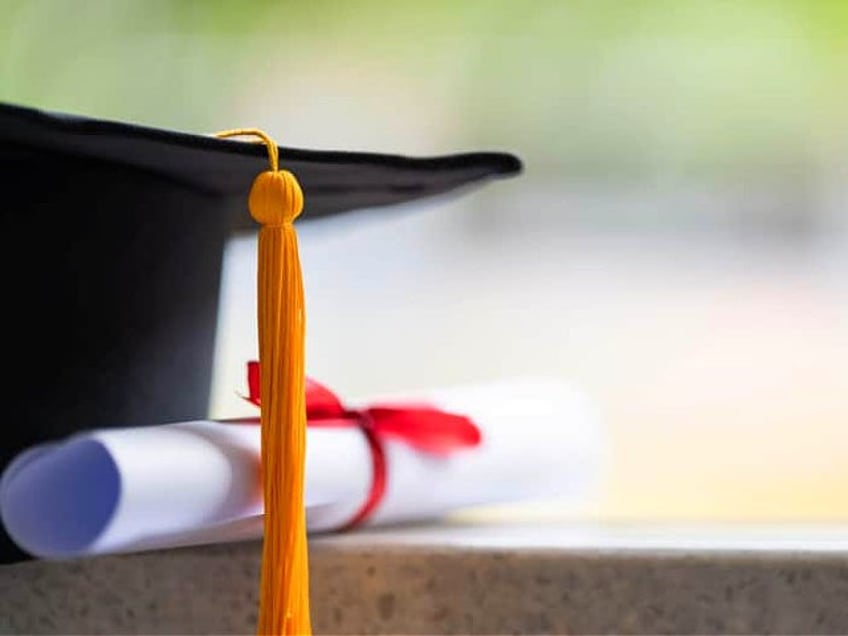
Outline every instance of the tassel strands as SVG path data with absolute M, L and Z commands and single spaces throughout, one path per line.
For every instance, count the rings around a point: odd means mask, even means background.
M 297 180 L 289 171 L 279 170 L 277 145 L 266 135 L 254 128 L 219 132 L 218 137 L 252 136 L 260 139 L 268 149 L 271 170 L 259 174 L 253 184 L 248 202 L 251 215 L 260 225 L 258 252 L 258 325 L 261 391 L 261 456 L 265 514 L 259 615 L 257 633 L 261 635 L 293 635 L 310 634 L 308 560 L 304 494 L 304 476 L 306 441 L 305 367 L 305 304 L 297 237 L 293 223 L 303 208 L 303 195 Z

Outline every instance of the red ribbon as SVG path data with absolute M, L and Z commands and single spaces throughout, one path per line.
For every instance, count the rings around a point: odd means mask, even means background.
M 387 463 L 383 440 L 393 438 L 403 442 L 418 451 L 440 456 L 446 456 L 460 450 L 479 446 L 482 438 L 480 430 L 467 416 L 447 412 L 424 404 L 375 404 L 362 409 L 350 409 L 345 407 L 340 400 L 330 389 L 307 377 L 306 384 L 306 399 L 307 421 L 309 427 L 358 427 L 364 434 L 371 450 L 372 464 L 372 483 L 367 499 L 343 529 L 352 528 L 361 524 L 370 516 L 380 503 L 386 491 L 387 475 Z M 249 394 L 246 399 L 255 405 L 260 406 L 260 374 L 258 361 L 250 361 L 248 365 L 248 382 Z

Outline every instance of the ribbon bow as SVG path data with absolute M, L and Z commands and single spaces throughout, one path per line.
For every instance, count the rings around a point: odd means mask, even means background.
M 481 431 L 468 417 L 448 412 L 423 404 L 375 404 L 362 409 L 350 409 L 345 407 L 341 401 L 330 389 L 307 377 L 306 382 L 306 399 L 307 423 L 309 427 L 357 427 L 362 430 L 368 442 L 371 452 L 373 471 L 371 489 L 365 502 L 343 529 L 349 529 L 361 524 L 373 513 L 385 494 L 387 477 L 387 463 L 383 440 L 395 438 L 418 451 L 439 456 L 447 456 L 458 450 L 476 447 L 481 443 Z M 260 406 L 260 370 L 258 361 L 250 361 L 248 365 L 248 384 L 249 394 L 246 399 L 256 406 Z
M 423 404 L 376 404 L 360 410 L 347 409 L 330 389 L 307 377 L 306 384 L 306 404 L 308 425 L 314 427 L 358 426 L 370 428 L 380 439 L 393 438 L 401 440 L 418 451 L 439 455 L 447 455 L 459 449 L 477 447 L 481 441 L 481 431 L 467 416 L 447 412 Z M 260 405 L 259 363 L 251 360 L 248 364 L 248 400 L 256 406 Z

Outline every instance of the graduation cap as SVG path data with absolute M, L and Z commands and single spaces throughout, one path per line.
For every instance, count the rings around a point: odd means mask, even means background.
M 302 323 L 301 288 L 292 220 L 303 206 L 301 222 L 343 214 L 356 209 L 388 206 L 444 193 L 492 179 L 517 174 L 522 166 L 516 157 L 500 153 L 476 153 L 426 158 L 282 148 L 265 138 L 258 144 L 80 117 L 0 104 L 0 172 L 2 176 L 2 228 L 6 241 L 0 260 L 6 302 L 3 314 L 6 342 L 6 420 L 0 470 L 24 447 L 83 428 L 139 425 L 205 417 L 208 403 L 223 247 L 232 230 L 254 227 L 244 208 L 250 191 L 251 213 L 264 224 L 260 237 L 260 285 L 260 346 L 265 394 L 285 393 L 263 405 L 263 428 L 268 410 L 277 418 L 302 409 Z M 273 609 L 287 632 L 309 628 L 291 617 L 291 605 L 273 598 Z M 4 536 L 6 559 L 14 548 Z M 293 438 L 277 442 L 291 446 Z

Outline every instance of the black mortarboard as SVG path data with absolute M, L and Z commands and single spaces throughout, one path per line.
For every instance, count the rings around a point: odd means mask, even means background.
M 268 165 L 264 146 L 0 104 L 0 173 L 2 177 L 2 225 L 6 243 L 0 257 L 6 301 L 3 316 L 7 368 L 4 442 L 0 454 L 0 470 L 24 447 L 83 428 L 151 424 L 206 416 L 217 312 L 219 277 L 224 243 L 233 229 L 250 227 L 244 200 L 255 176 Z M 389 155 L 280 148 L 281 163 L 298 176 L 306 201 L 302 222 L 358 209 L 402 203 L 520 172 L 520 162 L 511 154 L 477 153 L 418 159 Z M 7 538 L 1 537 L 0 558 L 11 554 Z

